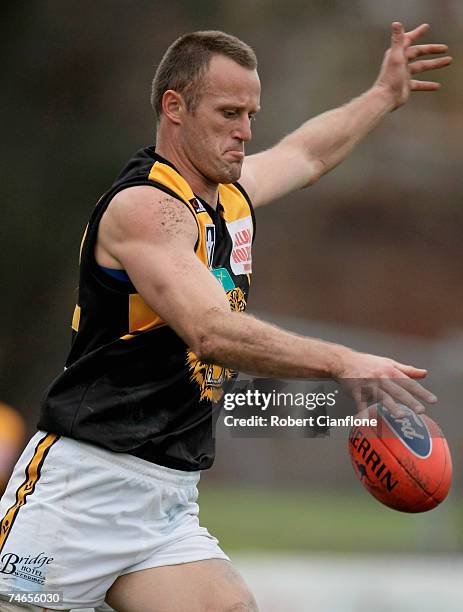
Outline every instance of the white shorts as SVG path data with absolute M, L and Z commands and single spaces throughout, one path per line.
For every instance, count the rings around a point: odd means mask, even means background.
M 47 603 L 49 609 L 93 608 L 103 605 L 106 592 L 119 576 L 143 569 L 215 558 L 230 560 L 218 545 L 218 541 L 199 525 L 197 504 L 199 472 L 185 472 L 159 466 L 130 455 L 112 452 L 89 444 L 39 431 L 31 440 L 19 460 L 0 503 L 0 591 L 43 592 L 59 592 L 63 594 L 62 603 Z

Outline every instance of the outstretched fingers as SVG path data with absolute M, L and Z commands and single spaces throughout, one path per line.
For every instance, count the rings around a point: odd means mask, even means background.
M 404 38 L 405 56 L 409 61 L 425 55 L 434 55 L 447 52 L 449 47 L 444 44 L 430 44 L 412 45 L 412 43 L 429 30 L 429 24 L 422 24 L 413 30 L 404 34 Z M 431 70 L 440 69 L 450 65 L 452 61 L 451 55 L 439 58 L 429 59 L 417 61 L 409 64 L 409 69 L 410 75 L 416 75 Z M 410 84 L 410 91 L 436 91 L 441 87 L 440 83 L 432 81 L 420 81 L 411 79 Z
M 426 23 L 420 25 L 414 29 L 404 34 L 404 39 L 405 47 L 409 47 L 410 45 L 424 34 L 430 30 L 430 25 Z M 394 22 L 393 27 L 396 22 Z
M 451 64 L 452 62 L 452 57 L 448 56 L 441 58 L 417 61 L 409 64 L 409 70 L 411 75 L 419 74 L 431 70 L 443 68 Z M 440 89 L 440 83 L 431 81 L 423 81 L 412 79 L 410 82 L 410 89 L 413 91 L 434 91 Z
M 403 25 L 399 22 L 393 22 L 391 26 L 391 51 L 393 52 L 397 50 L 402 50 L 405 42 L 404 35 L 405 37 Z
M 405 375 L 410 378 L 416 379 L 417 378 L 425 378 L 429 372 L 426 369 L 418 368 L 417 367 L 395 361 L 392 364 L 395 369 L 399 371 L 397 376 L 401 377 L 401 373 Z
M 407 48 L 406 55 L 408 59 L 415 59 L 420 56 L 426 55 L 439 54 L 444 53 L 448 51 L 448 46 L 444 44 L 423 44 L 421 45 L 414 45 Z
M 408 379 L 385 379 L 381 381 L 381 387 L 394 401 L 408 406 L 417 413 L 423 413 L 425 408 L 422 402 L 432 403 L 431 398 L 435 397 L 430 392 L 415 381 Z
M 396 402 L 393 398 L 386 393 L 383 393 L 382 398 L 381 396 L 380 402 L 383 406 L 387 408 L 392 415 L 397 418 L 403 418 L 406 414 L 400 406 Z M 423 413 L 424 409 L 419 411 L 415 409 L 415 412 L 419 413 Z
M 418 74 L 426 71 L 431 70 L 442 68 L 447 66 L 451 64 L 452 59 L 449 55 L 448 57 L 439 58 L 435 59 L 423 60 L 417 61 L 409 65 L 410 73 L 413 74 Z
M 409 392 L 402 387 L 402 380 L 395 380 L 383 379 L 375 381 L 365 381 L 357 386 L 352 393 L 358 412 L 365 410 L 367 406 L 375 403 L 379 403 L 386 407 L 394 416 L 399 417 L 404 416 L 402 406 L 406 406 L 418 414 L 424 413 L 425 409 L 422 403 L 413 395 L 417 391 Z
M 434 404 L 437 400 L 436 396 L 415 380 L 411 379 L 404 374 L 397 371 L 396 378 L 384 378 L 373 380 L 365 379 L 357 381 L 351 392 L 359 412 L 363 410 L 369 405 L 373 403 L 382 403 L 393 415 L 398 417 L 403 416 L 402 406 L 407 406 L 417 414 L 421 414 L 425 412 L 425 408 L 423 402 Z
M 437 82 L 414 80 L 410 80 L 410 91 L 435 91 L 441 88 L 441 84 Z

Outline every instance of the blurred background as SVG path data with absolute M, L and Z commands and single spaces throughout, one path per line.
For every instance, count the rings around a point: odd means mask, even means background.
M 415 93 L 407 106 L 390 115 L 343 164 L 313 187 L 259 210 L 250 310 L 266 319 L 298 331 L 430 368 L 429 386 L 440 396 L 439 406 L 430 410 L 448 437 L 454 461 L 454 483 L 449 498 L 438 509 L 423 515 L 403 515 L 381 506 L 362 489 L 351 469 L 344 439 L 263 440 L 219 439 L 216 467 L 204 476 L 201 492 L 202 521 L 220 540 L 255 590 L 263 612 L 336 611 L 342 612 L 389 611 L 461 610 L 463 602 L 454 578 L 461 572 L 463 544 L 462 471 L 463 310 L 462 103 L 463 4 L 458 0 L 235 0 L 231 2 L 209 0 L 158 2 L 154 0 L 31 0 L 26 3 L 7 2 L 2 5 L 2 63 L 1 266 L 0 399 L 21 413 L 28 434 L 34 433 L 43 389 L 61 370 L 69 347 L 71 314 L 76 301 L 79 241 L 91 210 L 133 151 L 156 140 L 149 96 L 153 72 L 167 46 L 182 33 L 198 29 L 221 29 L 239 36 L 256 49 L 263 88 L 262 105 L 248 154 L 269 146 L 306 119 L 347 101 L 372 85 L 389 41 L 390 21 L 402 20 L 408 29 L 426 21 L 432 25 L 427 41 L 448 43 L 455 64 L 434 76 L 444 85 L 438 93 Z M 7 407 L 1 443 L 23 445 L 23 431 Z

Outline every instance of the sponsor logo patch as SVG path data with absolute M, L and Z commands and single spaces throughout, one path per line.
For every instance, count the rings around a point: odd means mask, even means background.
M 36 555 L 31 555 L 21 556 L 13 552 L 4 552 L 0 558 L 0 574 L 12 575 L 18 578 L 41 585 L 45 585 L 45 570 L 53 561 L 53 557 L 49 557 L 42 552 Z
M 251 252 L 253 232 L 252 227 L 252 220 L 251 215 L 232 222 L 227 222 L 227 228 L 233 243 L 230 259 L 230 265 L 231 269 L 235 275 L 244 274 L 252 273 L 252 257 Z
M 401 406 L 402 410 L 407 413 L 406 416 L 399 418 L 393 416 L 384 406 L 378 407 L 382 417 L 389 427 L 407 448 L 418 457 L 425 459 L 431 454 L 432 446 L 432 439 L 426 424 L 420 416 L 406 406 Z

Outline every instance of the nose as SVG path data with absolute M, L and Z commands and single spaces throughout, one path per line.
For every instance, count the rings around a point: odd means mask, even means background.
M 232 136 L 244 142 L 250 141 L 252 137 L 251 125 L 251 121 L 247 114 L 240 117 L 239 123 L 233 132 Z

